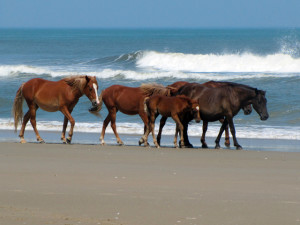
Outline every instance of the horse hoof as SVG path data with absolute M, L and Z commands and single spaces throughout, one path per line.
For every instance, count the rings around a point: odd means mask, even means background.
M 220 145 L 216 145 L 215 148 L 216 149 L 221 149 Z
M 66 139 L 68 144 L 71 144 L 71 138 L 68 138 Z
M 237 145 L 236 150 L 242 150 L 243 149 L 242 146 L 238 146 Z
M 39 138 L 38 137 L 37 141 L 42 144 L 46 142 L 43 140 L 44 139 Z
M 193 148 L 193 145 L 191 143 L 187 142 L 184 143 L 185 148 Z M 179 141 L 179 146 L 181 149 L 182 144 L 181 146 L 181 141 Z
M 140 139 L 142 140 L 138 140 L 140 141 L 138 143 L 140 147 L 144 142 L 144 140 Z
M 124 143 L 122 142 L 118 142 L 119 147 L 120 146 L 124 146 Z
M 23 144 L 27 143 L 26 140 L 23 139 L 19 141 L 21 142 L 19 143 Z
M 227 148 L 230 148 L 230 143 L 225 143 L 227 142 L 224 143 Z
M 208 148 L 208 145 L 206 144 L 202 144 L 202 148 L 208 149 L 206 148 Z

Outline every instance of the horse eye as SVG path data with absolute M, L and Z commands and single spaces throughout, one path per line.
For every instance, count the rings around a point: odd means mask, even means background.
M 90 86 L 89 91 L 92 91 L 92 88 Z

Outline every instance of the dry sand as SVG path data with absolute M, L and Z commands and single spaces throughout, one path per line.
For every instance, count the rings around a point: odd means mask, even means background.
M 248 225 L 258 224 L 263 225 L 285 225 L 300 224 L 300 153 L 291 153 L 254 151 L 216 150 L 188 149 L 188 150 L 165 148 L 159 149 L 130 146 L 125 147 L 113 146 L 86 145 L 38 144 L 0 143 L 0 225 L 43 225 L 47 224 L 68 225 L 80 224 L 85 225 L 95 224 L 110 225 L 192 225 L 196 224 L 207 225 Z

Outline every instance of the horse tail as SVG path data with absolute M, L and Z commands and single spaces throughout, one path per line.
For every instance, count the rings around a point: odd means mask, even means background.
M 149 100 L 150 97 L 145 97 L 144 102 L 144 112 L 148 114 L 149 116 L 148 105 L 147 107 Z
M 22 124 L 23 116 L 23 103 L 24 97 L 22 91 L 24 83 L 23 83 L 18 90 L 15 97 L 12 110 L 12 114 L 14 118 L 14 122 L 15 132 L 17 132 L 18 123 L 21 122 Z

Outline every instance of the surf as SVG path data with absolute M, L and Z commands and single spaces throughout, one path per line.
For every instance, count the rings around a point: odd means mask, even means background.
M 180 71 L 196 73 L 210 72 L 225 73 L 229 72 L 240 73 L 300 73 L 300 58 L 295 58 L 288 54 L 282 53 L 278 53 L 266 55 L 257 55 L 249 52 L 232 54 L 188 54 L 167 52 L 145 51 L 141 57 L 137 61 L 137 66 L 140 68 L 152 68 L 157 70 L 170 71 Z

